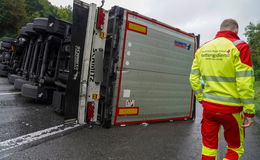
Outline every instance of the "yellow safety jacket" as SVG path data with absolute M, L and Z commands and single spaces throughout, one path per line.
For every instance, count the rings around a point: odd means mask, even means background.
M 254 97 L 255 99 L 254 88 L 254 74 L 252 66 L 252 62 L 250 56 L 249 46 L 245 42 L 240 40 L 238 36 L 234 32 L 228 31 L 221 31 L 217 34 L 215 39 L 207 43 L 196 51 L 191 70 L 190 78 L 190 82 L 193 90 L 198 101 L 209 102 L 210 104 L 214 104 L 218 107 L 213 108 L 218 112 L 224 112 L 228 109 L 232 112 L 236 112 L 239 107 L 244 112 L 245 116 L 253 117 L 255 113 Z M 202 77 L 205 83 L 204 91 L 202 90 L 202 86 L 200 82 L 200 77 Z M 234 110 L 232 111 L 232 107 Z

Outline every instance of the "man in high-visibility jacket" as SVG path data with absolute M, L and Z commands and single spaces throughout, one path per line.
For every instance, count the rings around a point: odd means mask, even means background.
M 244 152 L 244 128 L 249 127 L 252 122 L 252 118 L 255 114 L 254 97 L 254 78 L 252 64 L 249 47 L 247 43 L 239 39 L 238 35 L 238 23 L 232 19 L 227 19 L 222 22 L 219 33 L 218 32 L 214 40 L 208 42 L 198 49 L 195 55 L 190 76 L 190 83 L 197 99 L 203 105 L 203 116 L 201 124 L 202 142 L 202 160 L 217 160 L 218 141 L 220 128 L 222 125 L 224 129 L 224 136 L 227 143 L 227 151 L 224 160 L 238 160 Z M 202 77 L 205 83 L 204 91 L 202 88 L 200 81 L 200 77 Z

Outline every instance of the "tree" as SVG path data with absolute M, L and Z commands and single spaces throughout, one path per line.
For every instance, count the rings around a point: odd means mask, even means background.
M 72 22 L 72 7 L 69 5 L 65 7 L 59 7 L 57 11 L 57 18 L 61 19 L 65 21 Z
M 1 27 L 0 33 L 0 37 L 5 36 L 10 36 L 14 37 L 19 29 L 24 24 L 26 16 L 27 16 L 25 8 L 25 1 L 23 0 L 1 0 L 0 3 L 0 29 Z
M 15 37 L 17 36 L 17 31 L 28 22 L 32 22 L 34 18 L 39 17 L 46 17 L 53 16 L 59 19 L 61 19 L 70 22 L 72 21 L 72 8 L 71 6 L 63 7 L 58 7 L 54 6 L 47 0 L 0 0 L 0 29 L 1 27 L 0 34 L 0 38 L 4 36 L 8 36 Z
M 256 24 L 256 25 L 250 22 L 250 24 L 246 27 L 245 31 L 247 32 L 245 34 L 249 43 L 251 52 L 251 55 L 255 71 L 256 78 L 259 79 L 260 79 L 260 23 Z
M 55 16 L 57 13 L 57 7 L 51 5 L 51 3 L 47 0 L 25 0 L 26 6 L 26 11 L 28 14 L 27 22 L 31 22 L 34 18 L 39 17 L 49 17 L 50 15 Z
M 72 8 L 70 5 L 66 7 L 58 7 L 54 6 L 47 0 L 25 0 L 26 4 L 26 10 L 29 16 L 27 19 L 27 22 L 29 22 L 33 20 L 34 18 L 39 17 L 46 17 L 53 16 L 63 20 L 71 22 L 72 20 Z

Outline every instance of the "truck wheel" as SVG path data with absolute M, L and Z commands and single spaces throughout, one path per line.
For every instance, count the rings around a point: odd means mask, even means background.
M 41 32 L 39 33 L 43 32 L 47 32 L 48 28 L 48 18 L 35 18 L 33 22 L 33 29 L 37 32 Z
M 14 41 L 14 39 L 9 37 L 3 37 L 2 40 L 4 42 L 10 43 Z

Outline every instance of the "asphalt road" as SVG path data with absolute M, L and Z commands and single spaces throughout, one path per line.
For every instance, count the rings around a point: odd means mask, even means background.
M 37 131 L 54 126 L 58 125 L 63 123 L 63 117 L 60 116 L 54 113 L 52 108 L 50 105 L 42 104 L 31 99 L 24 98 L 20 95 L 20 91 L 14 90 L 13 85 L 9 84 L 7 78 L 0 77 L 0 142 L 8 139 L 13 138 Z
M 134 125 L 123 127 L 114 127 L 110 129 L 105 129 L 97 127 L 92 129 L 84 128 L 67 135 L 51 140 L 15 153 L 3 159 L 6 160 L 14 160 L 18 159 L 27 160 L 105 160 L 182 160 L 199 160 L 201 151 L 200 121 L 200 117 L 199 115 L 195 121 L 179 121 L 159 123 L 153 123 L 146 126 L 138 125 Z M 258 160 L 260 156 L 260 126 L 259 119 L 256 119 L 256 121 L 252 127 L 246 130 L 245 153 L 241 160 Z M 219 157 L 222 158 L 225 151 L 225 144 L 222 137 L 220 143 L 220 153 Z M 198 105 L 198 112 L 202 109 Z
M 200 133 L 201 107 L 198 103 L 197 108 L 197 117 L 195 121 L 180 121 L 157 123 L 152 123 L 147 126 L 138 124 L 121 127 L 117 126 L 110 129 L 104 129 L 96 126 L 92 129 L 84 128 L 54 139 L 49 139 L 39 144 L 32 144 L 20 150 L 12 152 L 2 160 L 199 160 L 201 152 L 201 137 Z M 7 104 L 1 105 L 0 114 L 0 133 L 1 141 L 18 136 L 56 125 L 62 123 L 62 118 L 53 113 L 50 106 L 42 104 L 38 104 L 32 101 L 25 99 L 19 95 L 7 95 L 6 97 L 0 96 L 1 100 Z M 258 160 L 260 156 L 260 120 L 256 116 L 254 125 L 246 130 L 245 153 L 241 160 Z M 222 135 L 219 147 L 220 149 L 219 158 L 222 159 L 225 152 L 225 145 Z M 0 78 L 0 85 L 3 83 L 5 87 L 2 88 L 8 88 L 2 81 L 4 80 Z M 5 90 L 6 93 L 8 91 L 13 92 L 10 86 L 11 90 Z

